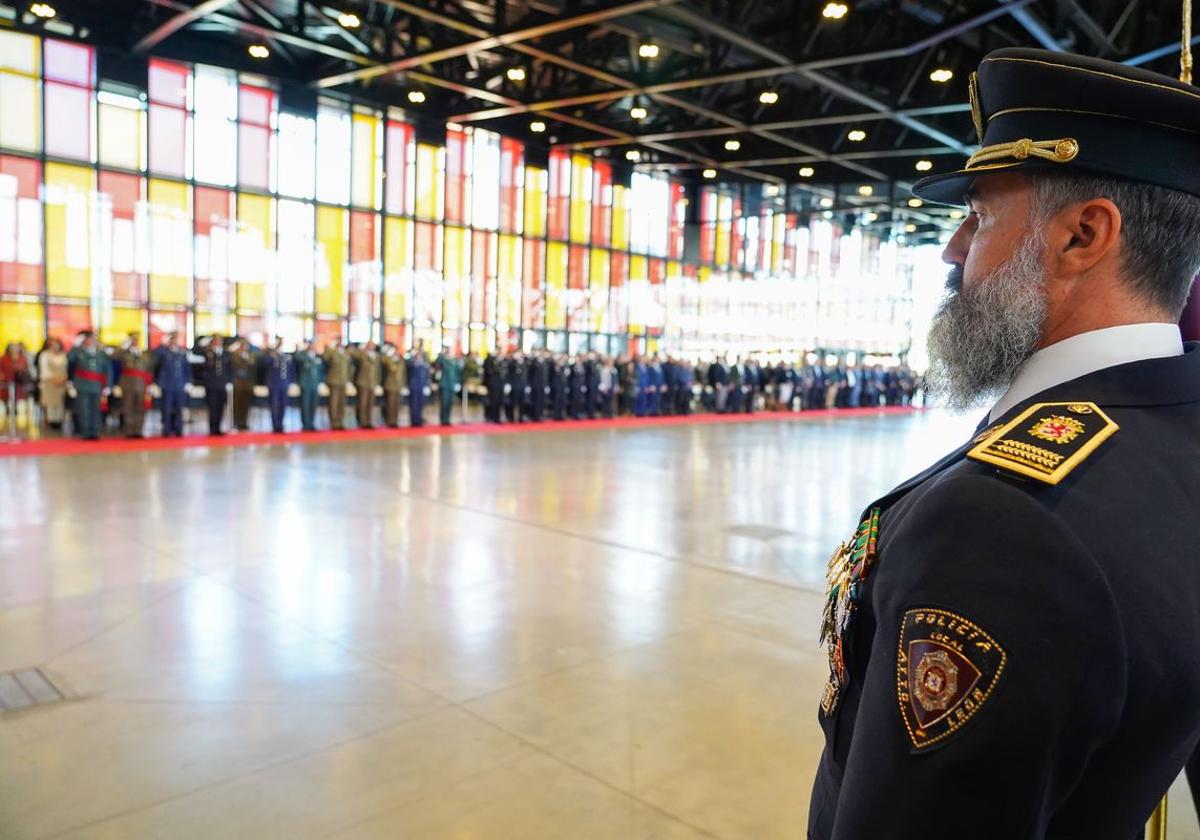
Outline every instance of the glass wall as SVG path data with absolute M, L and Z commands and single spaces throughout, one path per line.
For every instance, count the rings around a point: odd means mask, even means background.
M 89 46 L 0 30 L 0 310 L 0 345 L 20 339 L 33 348 L 48 334 L 70 338 L 78 329 L 95 328 L 107 342 L 139 329 L 155 345 L 168 330 L 184 330 L 189 340 L 213 332 L 245 335 L 257 344 L 278 333 L 289 343 L 308 338 L 384 339 L 482 352 L 499 347 L 693 352 L 840 348 L 892 353 L 908 346 L 911 292 L 904 251 L 819 217 L 811 222 L 773 208 L 748 217 L 737 196 L 711 186 L 700 191 L 693 253 L 685 260 L 687 201 L 682 184 L 638 171 L 624 184 L 609 161 L 553 149 L 546 168 L 527 165 L 522 143 L 481 129 L 449 129 L 442 144 L 419 142 L 403 113 L 327 98 L 307 113 L 288 111 L 266 81 L 217 67 L 150 59 L 145 91 L 97 78 L 95 53 Z

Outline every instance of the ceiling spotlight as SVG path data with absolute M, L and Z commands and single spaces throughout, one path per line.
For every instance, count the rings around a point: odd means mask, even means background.
M 779 185 L 775 184 L 768 184 L 764 186 L 764 194 L 768 197 L 778 197 L 781 191 Z
M 943 84 L 947 83 L 952 80 L 954 74 L 951 69 L 944 67 L 934 69 L 931 73 L 929 77 L 932 82 Z
M 342 12 L 337 18 L 339 25 L 345 28 L 350 29 L 358 28 L 361 24 L 361 20 L 357 14 L 350 12 Z
M 918 198 L 910 198 L 907 203 L 910 208 L 919 208 L 923 206 L 923 201 Z
M 917 161 L 915 165 L 916 170 L 922 172 L 930 171 L 933 167 L 932 161 L 925 159 Z
M 426 101 L 426 97 L 423 91 L 417 90 L 411 90 L 407 95 L 408 100 L 412 103 L 419 104 Z
M 712 179 L 716 178 L 717 174 L 717 170 L 712 168 L 707 168 L 703 170 L 702 174 L 705 179 Z
M 832 198 L 828 197 L 824 197 L 820 199 L 819 204 L 822 208 L 831 208 L 834 206 L 834 202 Z
M 658 45 L 650 42 L 639 44 L 638 53 L 639 57 L 646 59 L 658 58 L 660 51 Z
M 840 2 L 828 2 L 824 7 L 822 11 L 822 17 L 828 20 L 840 20 L 844 18 L 849 11 L 848 3 Z
M 730 151 L 736 151 L 740 149 L 741 145 L 740 141 L 736 139 L 730 139 L 725 142 L 724 146 L 725 150 Z
M 857 190 L 858 195 L 865 197 L 873 196 L 874 192 L 874 188 L 870 185 L 860 185 Z
M 47 19 L 56 17 L 56 8 L 46 3 L 38 2 L 33 4 L 28 8 L 31 13 L 40 18 Z
M 862 129 L 854 129 L 849 132 L 847 136 L 848 139 L 853 142 L 861 142 L 865 140 L 868 134 Z
M 806 166 L 800 168 L 798 173 L 801 177 L 806 178 L 811 178 L 815 173 L 814 167 Z
M 639 150 L 635 149 L 631 149 L 625 152 L 625 160 L 632 162 L 639 162 L 641 159 L 641 154 Z
M 767 90 L 761 92 L 758 99 L 761 104 L 768 105 L 772 105 L 777 103 L 780 95 L 776 92 Z
M 955 209 L 950 211 L 949 215 L 951 219 L 960 220 L 964 217 L 964 213 L 961 210 Z
M 640 106 L 636 106 L 630 109 L 630 116 L 632 119 L 639 120 L 646 118 L 648 114 L 647 108 Z
M 526 72 L 524 68 L 520 67 L 512 67 L 507 70 L 506 75 L 509 80 L 516 82 L 524 81 L 526 78 Z
M 267 59 L 270 55 L 270 50 L 265 45 L 256 43 L 248 47 L 248 54 L 255 59 Z
M 529 127 L 531 132 L 536 133 L 544 133 L 548 127 L 544 121 L 536 120 L 531 122 Z
M 905 226 L 905 233 L 915 233 L 917 230 L 917 225 L 910 223 Z
M 877 212 L 871 211 L 864 214 L 863 218 L 865 223 L 873 223 L 877 221 L 879 217 Z

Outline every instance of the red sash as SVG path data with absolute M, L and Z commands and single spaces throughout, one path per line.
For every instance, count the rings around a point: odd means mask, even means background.
M 100 372 L 81 369 L 75 370 L 75 376 L 83 380 L 97 383 L 103 386 L 107 385 L 107 376 Z
M 153 377 L 150 372 L 136 368 L 124 368 L 121 376 L 127 376 L 142 380 L 148 387 L 153 381 Z

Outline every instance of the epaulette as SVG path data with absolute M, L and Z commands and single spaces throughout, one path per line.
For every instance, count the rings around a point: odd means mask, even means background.
M 1055 485 L 1087 458 L 1108 438 L 1120 428 L 1093 403 L 1071 402 L 1067 403 L 1043 403 L 1032 406 L 1010 422 L 988 433 L 967 455 L 969 459 L 993 465 L 1006 471 Z

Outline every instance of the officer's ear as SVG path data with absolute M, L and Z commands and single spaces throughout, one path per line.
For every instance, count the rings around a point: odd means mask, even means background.
M 1048 224 L 1048 257 L 1051 276 L 1068 277 L 1081 277 L 1094 271 L 1097 267 L 1119 256 L 1122 225 L 1122 217 L 1119 209 L 1110 199 L 1099 197 L 1065 206 Z

